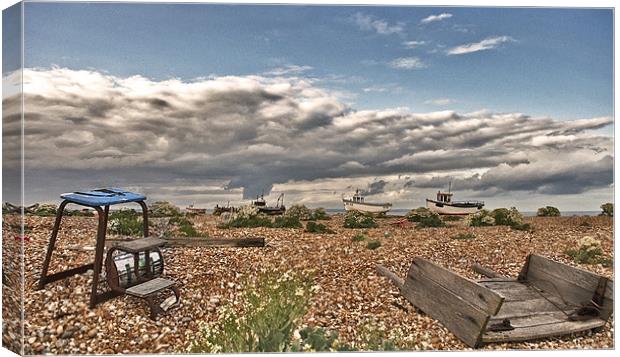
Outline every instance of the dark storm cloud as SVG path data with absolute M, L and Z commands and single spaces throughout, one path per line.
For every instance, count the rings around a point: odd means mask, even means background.
M 369 196 L 378 194 L 383 193 L 385 188 L 387 184 L 387 181 L 383 180 L 378 180 L 380 181 L 375 181 L 369 184 L 368 189 L 364 190 L 363 192 L 364 194 Z
M 228 76 L 185 82 L 178 80 L 154 81 L 138 76 L 120 78 L 93 71 L 54 68 L 24 70 L 26 148 L 25 152 L 27 169 L 50 173 L 68 169 L 82 174 L 72 176 L 75 182 L 88 182 L 90 172 L 130 184 L 129 178 L 154 186 L 158 178 L 227 181 L 229 189 L 241 188 L 246 199 L 263 192 L 267 195 L 275 184 L 307 180 L 348 177 L 377 177 L 382 175 L 423 174 L 441 177 L 443 172 L 463 170 L 460 183 L 476 190 L 521 190 L 550 193 L 573 193 L 610 184 L 612 138 L 590 132 L 613 123 L 609 117 L 566 121 L 532 117 L 517 113 L 476 112 L 463 114 L 448 111 L 419 114 L 404 110 L 353 110 L 327 90 L 317 87 L 315 81 L 296 77 Z M 19 99 L 5 98 L 5 136 L 19 135 Z M 390 185 L 383 179 L 370 184 L 369 192 L 384 192 Z M 415 183 L 406 187 L 427 187 L 441 183 L 415 178 Z M 482 176 L 466 178 L 465 171 L 474 169 L 487 170 Z M 17 149 L 3 158 L 14 162 Z M 5 147 L 16 148 L 14 141 L 5 140 Z

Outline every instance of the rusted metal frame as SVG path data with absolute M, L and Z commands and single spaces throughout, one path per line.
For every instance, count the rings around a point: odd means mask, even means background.
M 145 202 L 143 201 L 137 201 L 137 203 L 141 206 L 143 213 L 143 233 L 144 237 L 148 237 L 149 235 L 148 216 L 148 208 Z
M 68 200 L 64 200 L 59 206 L 57 210 L 55 222 L 52 232 L 45 259 L 43 265 L 39 282 L 38 289 L 43 289 L 46 283 L 53 280 L 48 280 L 47 275 L 52 255 L 57 238 L 64 210 L 67 204 L 70 203 Z
M 95 264 L 90 263 L 84 265 L 56 273 L 48 275 L 44 277 L 42 276 L 39 284 L 41 285 L 41 280 L 43 285 L 52 282 L 70 277 L 74 275 L 81 274 L 93 269 Z
M 101 270 L 103 263 L 103 256 L 105 245 L 105 239 L 107 220 L 108 206 L 106 206 L 105 212 L 101 207 L 97 206 L 93 207 L 97 212 L 99 221 L 98 226 L 97 239 L 96 244 L 93 279 L 91 292 L 90 303 L 89 305 L 91 309 L 98 303 L 100 302 L 97 296 L 98 295 L 97 291 Z

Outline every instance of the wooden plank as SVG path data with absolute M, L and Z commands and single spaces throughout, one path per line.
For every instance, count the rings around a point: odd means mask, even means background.
M 507 279 L 507 277 L 489 268 L 488 268 L 476 263 L 472 265 L 472 270 L 477 273 L 487 277 L 492 278 Z
M 489 314 L 493 315 L 497 313 L 503 301 L 503 297 L 491 290 L 486 288 L 474 281 L 461 276 L 451 271 L 420 257 L 415 257 L 409 271 L 408 276 L 414 276 L 418 274 L 423 274 L 431 278 L 437 284 L 451 291 L 472 305 Z
M 545 298 L 550 300 L 556 304 L 565 305 L 565 302 L 561 300 L 558 296 L 548 293 L 539 291 L 534 287 L 527 283 L 515 281 L 505 281 L 501 282 L 491 281 L 481 281 L 480 284 L 496 292 L 505 298 L 504 304 L 509 301 L 514 302 L 535 300 Z
M 583 321 L 567 321 L 565 317 L 562 320 L 563 315 L 557 314 L 536 315 L 515 320 L 511 323 L 515 329 L 508 331 L 486 331 L 482 337 L 482 343 L 517 341 L 523 341 L 541 338 L 564 335 L 588 330 L 604 326 L 606 322 L 601 319 L 594 319 Z M 492 326 L 490 322 L 488 326 Z
M 175 285 L 174 281 L 162 278 L 156 278 L 126 289 L 126 294 L 142 298 L 157 292 Z
M 172 238 L 167 238 L 168 246 L 175 247 L 210 247 L 214 248 L 225 247 L 265 247 L 265 238 L 260 237 L 238 238 L 214 238 L 192 237 L 174 237 Z
M 563 300 L 574 305 L 587 304 L 593 297 L 602 276 L 577 268 L 553 261 L 543 257 L 535 255 L 531 255 L 526 276 L 527 281 L 544 291 L 560 296 Z M 613 281 L 607 280 L 607 285 L 603 294 L 604 299 L 601 311 L 601 317 L 606 320 L 613 311 Z
M 534 299 L 517 301 L 505 301 L 497 314 L 491 317 L 497 319 L 511 318 L 515 316 L 533 315 L 533 314 L 549 312 L 559 312 L 564 311 L 569 313 L 576 309 L 573 307 L 567 306 L 556 301 L 551 302 L 543 298 L 539 297 Z
M 399 289 L 402 289 L 404 284 L 404 279 L 401 278 L 387 268 L 381 265 L 376 265 L 376 270 L 379 274 L 384 276 L 394 283 Z
M 455 335 L 470 347 L 476 347 L 479 343 L 483 332 L 489 319 L 489 314 L 472 305 L 467 301 L 462 298 L 451 291 L 438 284 L 422 273 L 415 271 L 414 274 L 409 274 L 401 291 L 402 295 L 415 306 L 443 324 Z
M 114 246 L 127 252 L 132 253 L 136 253 L 147 250 L 151 250 L 154 248 L 160 247 L 166 244 L 166 240 L 160 238 L 154 237 L 148 237 L 146 238 L 142 238 L 131 240 L 124 241 L 114 244 Z

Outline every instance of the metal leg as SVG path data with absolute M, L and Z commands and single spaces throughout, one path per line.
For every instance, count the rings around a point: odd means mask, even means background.
M 148 215 L 148 208 L 145 202 L 143 201 L 138 201 L 137 203 L 141 206 L 143 213 L 143 231 L 144 237 L 148 237 L 149 235 Z
M 90 308 L 92 308 L 96 305 L 97 301 L 97 289 L 102 266 L 103 260 L 103 256 L 105 245 L 105 238 L 107 219 L 107 214 L 99 207 L 93 207 L 97 210 L 99 220 L 97 238 L 95 255 L 93 280 L 90 301 Z
M 47 275 L 49 268 L 49 266 L 57 237 L 61 222 L 64 210 L 69 201 L 64 200 L 59 206 L 57 211 L 55 223 L 53 228 L 52 233 L 48 247 L 47 253 L 44 261 L 38 286 L 38 289 L 43 289 L 47 281 Z

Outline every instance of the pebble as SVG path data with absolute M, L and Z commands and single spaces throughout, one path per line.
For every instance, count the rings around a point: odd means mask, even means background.
M 98 329 L 94 328 L 90 330 L 89 330 L 87 334 L 88 337 L 91 338 L 95 337 L 96 336 L 98 331 L 96 330 Z

